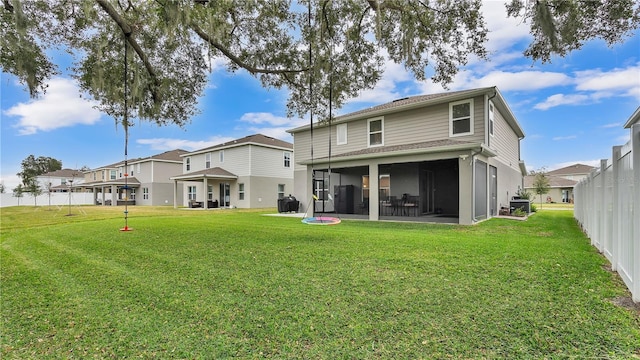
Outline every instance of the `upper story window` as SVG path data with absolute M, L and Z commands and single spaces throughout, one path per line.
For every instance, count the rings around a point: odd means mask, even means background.
M 110 170 L 110 180 L 115 180 L 116 178 L 116 170 Z
M 123 167 L 119 167 L 118 170 L 118 178 L 122 178 L 123 176 Z
M 347 144 L 347 124 L 345 123 L 346 124 L 341 124 L 337 125 L 336 130 L 337 141 L 337 145 L 342 145 Z
M 382 146 L 384 143 L 384 138 L 383 134 L 384 130 L 383 118 L 377 118 L 368 120 L 368 147 L 378 146 Z
M 205 168 L 209 169 L 211 166 L 211 153 L 206 153 L 205 156 Z
M 219 153 L 219 162 L 222 163 L 224 162 L 224 150 L 220 150 Z
M 141 169 L 141 164 L 139 163 L 137 164 L 136 165 L 136 173 L 140 173 Z
M 189 157 L 187 157 L 185 161 L 185 165 L 186 171 L 190 171 L 191 169 L 191 158 Z
M 472 99 L 450 103 L 449 107 L 450 111 L 450 136 L 471 135 L 473 134 L 473 99 Z
M 134 171 L 135 165 L 130 165 L 130 168 L 129 175 L 132 176 L 134 175 Z
M 285 152 L 283 153 L 284 161 L 284 167 L 286 168 L 290 168 L 291 164 L 291 152 Z
M 489 129 L 489 133 L 492 137 L 494 134 L 494 106 L 492 102 L 490 100 L 489 105 L 489 121 L 488 125 Z

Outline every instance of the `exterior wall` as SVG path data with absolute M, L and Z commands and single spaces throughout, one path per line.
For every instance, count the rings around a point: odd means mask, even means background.
M 516 169 L 501 162 L 494 158 L 489 159 L 489 164 L 497 168 L 497 202 L 498 210 L 502 207 L 509 207 L 511 198 L 523 187 L 523 178 L 520 169 Z
M 284 151 L 284 150 L 252 145 L 250 146 L 251 162 L 250 174 L 255 177 L 271 177 L 293 179 L 293 165 L 295 162 L 293 155 L 293 150 Z M 284 166 L 284 152 L 288 152 L 291 154 L 290 165 L 288 168 Z
M 239 178 L 237 182 L 232 185 L 232 199 L 235 199 L 234 205 L 240 208 L 264 208 L 277 207 L 278 201 L 278 184 L 284 184 L 284 197 L 294 193 L 293 184 L 293 179 L 286 179 L 271 177 L 263 177 L 253 176 Z M 245 189 L 245 200 L 239 200 L 239 183 L 244 183 Z
M 384 146 L 400 145 L 446 139 L 483 143 L 485 138 L 485 116 L 484 96 L 474 97 L 474 134 L 470 135 L 449 137 L 449 103 L 440 104 L 424 108 L 408 110 L 383 116 L 383 130 Z M 347 122 L 347 145 L 336 145 L 336 126 L 331 125 L 331 154 L 334 155 L 367 148 L 367 125 L 369 119 L 380 118 L 376 115 L 368 118 Z M 314 127 L 313 134 L 313 159 L 320 159 L 329 155 L 329 147 L 328 142 L 329 126 Z M 311 159 L 311 146 L 310 131 L 294 133 L 294 150 L 297 161 L 303 161 Z M 294 169 L 299 172 L 304 167 L 298 166 Z M 516 157 L 519 155 L 516 147 Z M 519 161 L 515 161 L 516 167 Z
M 490 139 L 491 146 L 497 153 L 497 160 L 519 171 L 520 151 L 518 137 L 499 111 L 494 106 L 494 136 Z

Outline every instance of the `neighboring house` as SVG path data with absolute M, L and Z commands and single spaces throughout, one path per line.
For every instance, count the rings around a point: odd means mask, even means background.
M 283 198 L 293 192 L 293 144 L 260 134 L 256 134 L 182 155 L 183 161 L 182 173 L 171 177 L 175 185 L 175 207 L 180 204 L 184 206 L 209 208 L 214 207 L 258 208 L 277 207 L 279 199 Z M 178 186 L 184 184 L 183 189 Z
M 640 106 L 639 106 L 627 121 L 624 125 L 624 128 L 627 129 L 631 129 L 631 127 L 635 124 L 640 124 Z
M 314 194 L 319 200 L 314 204 L 315 213 L 336 211 L 340 214 L 366 214 L 369 220 L 396 219 L 400 216 L 411 216 L 418 220 L 471 224 L 498 214 L 500 207 L 509 207 L 509 201 L 523 185 L 523 179 L 526 169 L 520 157 L 520 141 L 525 135 L 497 87 L 409 97 L 337 117 L 329 124 L 313 124 L 313 144 L 309 125 L 290 130 L 293 135 L 296 158 L 294 195 L 302 202 L 301 208 L 308 208 Z
M 188 152 L 184 150 L 178 149 L 147 157 L 128 160 L 126 169 L 124 161 L 94 169 L 85 172 L 85 183 L 78 186 L 84 191 L 94 193 L 95 203 L 103 205 L 174 205 L 174 184 L 169 177 L 182 169 L 182 155 Z
M 547 194 L 543 194 L 542 202 L 553 203 L 573 203 L 574 197 L 573 188 L 579 181 L 587 177 L 594 168 L 594 167 L 582 164 L 575 164 L 544 173 L 549 181 L 549 190 Z M 524 181 L 524 188 L 533 195 L 531 200 L 535 203 L 540 203 L 540 198 L 535 192 L 534 185 L 535 175 L 526 175 Z
M 80 184 L 85 181 L 83 171 L 71 169 L 62 169 L 43 174 L 36 177 L 37 180 L 43 192 L 68 192 L 72 185 Z

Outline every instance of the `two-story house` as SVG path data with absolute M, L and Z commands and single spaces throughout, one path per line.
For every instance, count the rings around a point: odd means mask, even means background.
M 469 90 L 409 97 L 336 117 L 333 121 L 299 127 L 288 131 L 294 136 L 294 151 L 296 155 L 294 194 L 301 203 L 301 208 L 311 208 L 316 212 L 335 212 L 339 214 L 364 214 L 370 220 L 398 219 L 404 217 L 420 220 L 432 219 L 462 224 L 471 224 L 498 214 L 499 207 L 507 207 L 512 196 L 523 187 L 523 179 L 526 169 L 520 157 L 520 140 L 524 138 L 524 132 L 496 86 Z
M 93 169 L 85 172 L 85 183 L 79 186 L 85 191 L 94 192 L 95 204 L 110 205 L 157 205 L 174 205 L 174 183 L 169 177 L 182 169 L 182 155 L 188 152 L 181 149 L 176 149 L 147 157 L 128 160 L 126 168 L 124 161 Z
M 260 134 L 255 134 L 221 144 L 194 151 L 183 155 L 183 172 L 170 178 L 174 181 L 175 206 L 181 203 L 183 206 L 209 208 L 216 207 L 257 208 L 277 207 L 277 200 L 293 192 L 293 147 L 291 143 Z M 182 190 L 178 184 L 184 184 Z
M 71 186 L 83 183 L 85 179 L 82 171 L 73 169 L 61 169 L 59 170 L 53 171 L 37 176 L 36 179 L 41 189 L 45 192 L 68 192 L 71 188 Z

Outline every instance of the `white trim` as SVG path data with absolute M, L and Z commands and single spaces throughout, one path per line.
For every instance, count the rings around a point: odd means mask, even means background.
M 384 117 L 377 117 L 375 118 L 371 118 L 367 120 L 367 146 L 370 147 L 375 147 L 384 146 Z M 379 144 L 371 144 L 371 123 L 375 121 L 380 121 L 381 123 L 381 128 L 380 132 L 381 136 L 381 143 Z
M 474 102 L 473 98 L 465 100 L 459 101 L 449 103 L 449 136 L 451 137 L 466 136 L 474 134 Z M 464 104 L 469 104 L 469 132 L 453 134 L 453 122 L 457 120 L 465 119 L 468 117 L 462 117 L 454 119 L 453 116 L 453 107 L 457 105 L 461 105 Z

